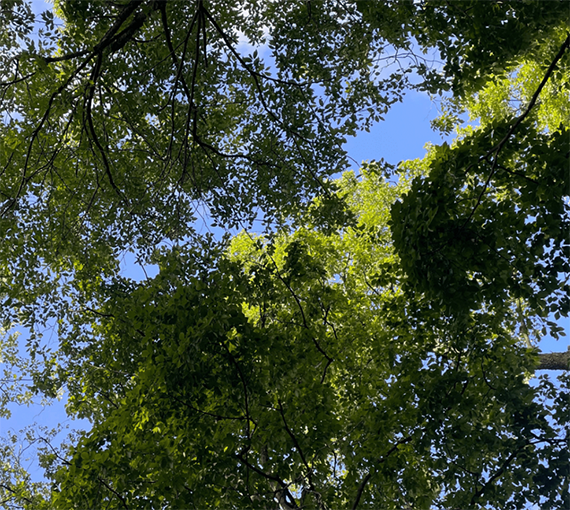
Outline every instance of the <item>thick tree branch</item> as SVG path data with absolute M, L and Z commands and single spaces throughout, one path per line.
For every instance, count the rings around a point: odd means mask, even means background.
M 540 363 L 536 370 L 569 370 L 570 366 L 570 348 L 569 346 L 568 351 L 564 352 L 548 353 L 540 353 L 539 356 Z

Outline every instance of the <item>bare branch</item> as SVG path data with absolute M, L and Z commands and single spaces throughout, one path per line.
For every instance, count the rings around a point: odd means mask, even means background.
M 568 351 L 564 352 L 548 353 L 539 353 L 539 357 L 540 363 L 536 370 L 570 370 L 570 345 Z

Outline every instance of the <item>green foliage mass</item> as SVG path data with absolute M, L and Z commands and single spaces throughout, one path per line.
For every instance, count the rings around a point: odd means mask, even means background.
M 564 445 L 557 442 L 564 422 L 539 401 L 549 384 L 533 390 L 524 379 L 526 370 L 534 370 L 535 354 L 519 345 L 506 320 L 490 313 L 473 315 L 460 322 L 442 314 L 426 300 L 411 299 L 403 292 L 404 277 L 387 228 L 390 206 L 409 184 L 392 185 L 380 176 L 376 165 L 370 165 L 360 178 L 346 173 L 337 185 L 356 220 L 341 233 L 328 234 L 304 227 L 270 238 L 240 233 L 223 252 L 214 255 L 209 241 L 205 246 L 164 251 L 157 259 L 161 272 L 154 278 L 139 284 L 124 279 L 107 292 L 108 300 L 94 316 L 91 331 L 76 335 L 66 348 L 69 354 L 65 377 L 71 395 L 67 411 L 90 419 L 94 427 L 69 449 L 65 462 L 52 465 L 57 491 L 52 502 L 56 508 L 100 507 L 125 508 L 266 508 L 276 499 L 295 508 L 389 508 L 441 506 L 445 508 L 493 507 L 502 502 L 538 501 L 539 494 L 557 501 L 568 458 Z M 550 477 L 541 481 L 535 475 L 548 460 Z M 566 404 L 557 407 L 559 413 L 568 413 Z
M 2 340 L 0 354 L 9 368 L 1 385 L 0 413 L 6 414 L 11 401 L 29 402 L 32 391 L 48 399 L 66 391 L 68 415 L 90 420 L 91 428 L 71 436 L 58 450 L 47 445 L 39 456 L 48 482 L 32 481 L 17 453 L 17 438 L 6 438 L 1 447 L 0 503 L 9 509 L 375 509 L 560 508 L 568 506 L 568 373 L 556 385 L 544 376 L 533 386 L 527 384 L 540 360 L 530 341 L 558 331 L 549 314 L 568 315 L 569 152 L 569 9 L 566 1 L 247 1 L 60 1 L 37 21 L 24 0 L 0 3 L 0 94 L 3 116 L 0 122 L 0 291 L 4 329 L 17 324 L 29 330 L 28 358 L 19 357 L 13 335 Z M 443 96 L 444 113 L 435 126 L 458 135 L 453 143 L 430 147 L 425 158 L 391 167 L 379 162 L 364 163 L 358 175 L 349 171 L 342 143 L 378 120 L 412 88 Z M 159 268 L 158 275 L 138 282 L 119 274 L 124 254 Z M 242 230 L 232 237 L 200 234 L 205 223 Z M 427 52 L 439 50 L 442 68 L 428 67 Z M 57 329 L 57 346 L 41 338 L 47 327 Z M 253 235 L 251 225 L 260 218 L 265 228 Z M 459 126 L 466 114 L 473 123 Z
M 414 290 L 426 293 L 445 307 L 459 312 L 487 307 L 502 309 L 518 299 L 528 303 L 533 315 L 545 319 L 551 312 L 567 316 L 570 309 L 570 287 L 562 275 L 570 273 L 569 249 L 570 217 L 570 175 L 569 171 L 570 135 L 568 128 L 570 97 L 569 32 L 559 29 L 555 38 L 546 42 L 539 53 L 540 60 L 523 60 L 510 77 L 489 82 L 475 95 L 447 100 L 445 116 L 436 123 L 445 129 L 465 111 L 479 124 L 458 129 L 459 136 L 453 144 L 432 147 L 424 160 L 411 165 L 424 169 L 425 175 L 418 178 L 405 198 L 393 206 L 391 222 L 394 241 Z M 555 337 L 557 333 L 556 325 L 546 321 Z

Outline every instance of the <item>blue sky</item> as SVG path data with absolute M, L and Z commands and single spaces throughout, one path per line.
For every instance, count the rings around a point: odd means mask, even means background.
M 429 98 L 428 94 L 419 92 L 411 92 L 405 97 L 403 102 L 394 104 L 385 117 L 384 121 L 377 124 L 368 132 L 359 133 L 356 137 L 348 139 L 345 147 L 357 168 L 363 160 L 383 159 L 392 164 L 396 164 L 403 160 L 421 158 L 427 153 L 424 147 L 429 141 L 435 144 L 441 143 L 442 139 L 441 135 L 433 131 L 430 126 L 430 121 L 438 116 L 437 105 Z

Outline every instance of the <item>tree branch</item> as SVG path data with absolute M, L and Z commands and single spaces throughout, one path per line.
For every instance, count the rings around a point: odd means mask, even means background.
M 553 61 L 552 61 L 541 82 L 532 97 L 524 112 L 518 117 L 500 142 L 477 160 L 477 163 L 473 163 L 467 168 L 466 173 L 473 166 L 483 160 L 488 159 L 493 156 L 491 170 L 476 203 L 469 216 L 465 221 L 462 228 L 468 224 L 474 215 L 476 210 L 479 206 L 485 194 L 498 165 L 498 156 L 500 151 L 519 126 L 528 115 L 537 102 L 538 98 L 553 72 L 556 66 L 566 51 L 570 46 L 570 31 L 567 37 Z
M 368 482 L 372 476 L 373 472 L 372 467 L 366 476 L 362 480 L 358 488 L 356 496 L 354 502 L 352 506 L 352 510 L 356 510 L 365 488 Z M 413 437 L 409 436 L 398 441 L 387 453 L 377 460 L 376 464 L 380 464 L 384 462 L 390 455 L 396 451 L 401 444 L 405 444 L 411 441 Z
M 536 370 L 569 370 L 570 366 L 570 345 L 568 351 L 564 352 L 548 353 L 540 353 L 539 356 L 540 363 Z

